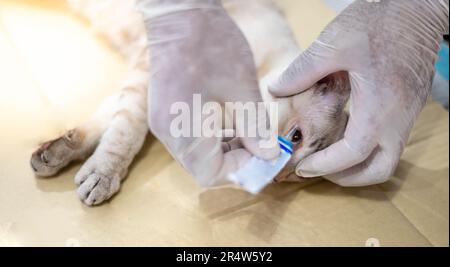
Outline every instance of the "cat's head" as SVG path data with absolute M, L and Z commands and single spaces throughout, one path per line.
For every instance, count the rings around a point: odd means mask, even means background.
M 346 104 L 349 98 L 350 90 L 348 75 L 346 72 L 340 72 L 329 76 L 319 82 L 310 89 L 293 96 L 282 98 L 276 98 L 279 109 L 279 131 L 280 135 L 286 136 L 292 128 L 296 128 L 296 132 L 292 138 L 294 146 L 294 152 L 291 160 L 281 173 L 276 177 L 276 181 L 300 179 L 295 175 L 295 167 L 301 160 L 314 153 L 324 149 L 339 140 L 343 138 L 348 119 L 348 115 L 345 109 Z

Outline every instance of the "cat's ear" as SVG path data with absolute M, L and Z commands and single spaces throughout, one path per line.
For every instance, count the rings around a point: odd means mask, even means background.
M 328 105 L 333 107 L 333 113 L 330 114 L 333 119 L 335 124 L 333 138 L 335 142 L 343 138 L 348 120 L 349 116 L 346 110 L 347 104 L 350 97 L 350 92 L 351 88 L 350 83 L 348 72 L 342 71 L 329 75 L 318 82 L 318 88 L 320 88 L 320 93 L 322 97 L 322 101 L 325 101 Z
M 322 79 L 318 82 L 318 85 L 324 85 L 326 86 L 321 86 L 321 90 L 320 93 L 326 95 L 324 94 L 329 94 L 329 93 L 338 95 L 346 101 L 347 101 L 350 95 L 350 84 L 348 72 L 344 71 L 340 71 L 329 75 Z

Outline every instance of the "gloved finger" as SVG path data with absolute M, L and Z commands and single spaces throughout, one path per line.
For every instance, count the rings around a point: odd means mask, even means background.
M 269 90 L 274 96 L 283 97 L 294 95 L 302 92 L 312 87 L 316 83 L 330 74 L 338 71 L 343 70 L 343 66 L 340 65 L 336 55 L 337 51 L 332 45 L 324 43 L 320 41 L 315 41 L 310 47 L 294 60 L 294 61 L 281 75 L 276 82 L 269 85 Z
M 259 158 L 267 160 L 271 160 L 276 158 L 279 154 L 280 150 L 275 133 L 271 131 L 268 120 L 267 114 L 264 116 L 257 116 L 256 112 L 253 116 L 249 111 L 248 116 L 240 117 L 236 118 L 236 132 L 244 148 L 245 148 L 253 155 Z
M 202 187 L 209 187 L 222 185 L 230 183 L 227 178 L 228 174 L 236 171 L 240 168 L 251 158 L 252 154 L 248 151 L 244 149 L 237 149 L 231 150 L 225 153 L 222 148 L 222 143 L 220 138 L 196 138 L 179 159 L 182 164 L 196 179 Z
M 279 155 L 280 151 L 278 144 L 277 139 L 271 135 L 272 133 L 268 127 L 267 116 L 249 116 L 240 116 L 236 118 L 236 126 L 235 133 L 237 137 L 227 142 L 225 148 L 223 139 L 217 136 L 209 138 L 202 137 L 191 139 L 187 145 L 180 149 L 175 148 L 174 151 L 184 151 L 181 153 L 172 153 L 179 156 L 179 160 L 183 165 L 198 181 L 203 187 L 208 187 L 228 184 L 228 175 L 236 171 L 245 165 L 250 158 L 254 156 L 264 159 L 273 159 Z M 169 142 L 168 143 L 174 144 L 177 142 Z M 261 131 L 263 127 L 266 131 Z M 244 147 L 245 149 L 239 148 Z
M 271 141 L 268 139 L 266 140 L 261 138 L 255 137 L 242 137 L 241 141 L 244 147 L 253 155 L 259 158 L 267 160 L 271 160 L 276 158 L 280 153 L 280 149 L 277 142 L 275 141 Z
M 361 143 L 356 145 L 354 141 L 344 138 L 331 146 L 310 156 L 303 160 L 296 166 L 296 175 L 307 178 L 322 176 L 342 171 L 364 161 L 376 146 L 374 142 L 366 144 Z
M 401 152 L 388 152 L 377 147 L 369 157 L 363 162 L 353 167 L 338 173 L 327 175 L 323 177 L 332 182 L 341 186 L 348 187 L 365 186 L 379 184 L 386 182 L 393 174 L 400 158 Z
M 230 140 L 222 142 L 222 150 L 225 154 L 226 153 L 230 151 L 238 149 L 243 148 L 243 146 L 239 138 L 234 138 Z

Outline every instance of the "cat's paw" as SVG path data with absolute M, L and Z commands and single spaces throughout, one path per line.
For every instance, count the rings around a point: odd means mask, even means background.
M 78 157 L 80 153 L 79 149 L 83 140 L 83 133 L 75 128 L 74 130 L 68 131 L 64 136 L 44 143 L 32 154 L 30 162 L 32 168 L 36 175 L 44 177 L 53 176 L 60 170 Z
M 104 168 L 100 162 L 95 160 L 95 155 L 80 169 L 75 178 L 75 181 L 78 186 L 77 193 L 81 201 L 83 201 L 86 205 L 91 206 L 98 205 L 112 197 L 116 193 L 120 190 L 121 181 L 120 172 L 115 170 L 112 168 Z

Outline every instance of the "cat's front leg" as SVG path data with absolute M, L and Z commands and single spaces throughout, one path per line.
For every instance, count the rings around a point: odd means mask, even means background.
M 88 205 L 97 205 L 108 199 L 120 190 L 121 181 L 127 176 L 129 166 L 141 148 L 143 144 L 148 131 L 146 115 L 147 113 L 146 103 L 147 79 L 147 72 L 143 71 L 133 78 L 132 78 L 122 91 L 118 104 L 118 108 L 113 117 L 109 126 L 103 135 L 97 148 L 94 153 L 81 168 L 75 177 L 75 181 L 78 186 L 77 194 L 83 202 Z

